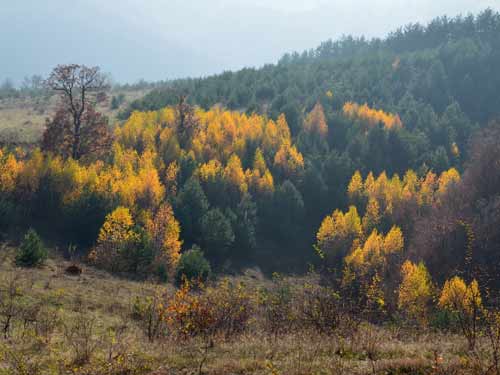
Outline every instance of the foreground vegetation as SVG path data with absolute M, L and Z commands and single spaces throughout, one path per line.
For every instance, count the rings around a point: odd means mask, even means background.
M 437 329 L 436 322 L 423 328 L 394 321 L 373 325 L 368 314 L 363 318 L 351 315 L 346 306 L 327 288 L 318 286 L 315 274 L 304 277 L 264 279 L 257 270 L 247 270 L 242 276 L 213 281 L 198 287 L 176 289 L 170 285 L 161 286 L 115 278 L 104 272 L 86 266 L 80 276 L 66 274 L 66 269 L 74 264 L 56 256 L 49 259 L 43 267 L 29 270 L 15 268 L 14 249 L 3 245 L 0 275 L 2 337 L 0 341 L 0 373 L 29 375 L 48 374 L 223 374 L 228 373 L 255 374 L 497 374 L 499 369 L 494 356 L 498 354 L 498 325 L 481 326 L 474 351 L 470 351 L 466 338 L 461 333 L 459 326 Z M 493 347 L 487 330 L 492 327 L 497 330 Z

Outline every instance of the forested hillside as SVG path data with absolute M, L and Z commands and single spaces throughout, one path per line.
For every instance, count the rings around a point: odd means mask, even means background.
M 135 102 L 123 116 L 127 116 L 132 110 L 154 110 L 175 103 L 175 92 L 171 88 L 188 93 L 191 103 L 207 108 L 217 104 L 250 112 L 257 111 L 268 114 L 275 119 L 281 112 L 286 114 L 295 135 L 298 130 L 300 113 L 311 109 L 318 99 L 328 103 L 325 94 L 331 90 L 337 100 L 329 103 L 328 108 L 337 109 L 339 104 L 348 101 L 361 103 L 410 116 L 406 121 L 409 128 L 418 127 L 419 120 L 410 115 L 423 104 L 429 105 L 425 113 L 431 110 L 440 116 L 448 106 L 456 101 L 472 122 L 487 122 L 498 113 L 498 97 L 496 90 L 500 79 L 497 67 L 500 60 L 498 33 L 500 29 L 500 15 L 492 10 L 487 10 L 478 15 L 452 18 L 442 17 L 434 20 L 427 25 L 410 24 L 390 34 L 387 38 L 369 40 L 347 36 L 337 41 L 327 41 L 315 49 L 286 55 L 275 65 L 268 65 L 260 69 L 249 68 L 206 78 L 178 80 L 154 91 L 143 99 Z
M 97 66 L 59 65 L 37 86 L 51 108 L 40 141 L 22 144 L 3 139 L 0 149 L 0 250 L 10 277 L 0 277 L 0 315 L 4 337 L 0 344 L 0 370 L 45 368 L 49 374 L 167 374 L 170 369 L 202 369 L 215 346 L 221 354 L 210 357 L 211 372 L 278 373 L 275 364 L 285 373 L 339 373 L 348 363 L 349 373 L 500 374 L 499 251 L 500 229 L 500 14 L 487 10 L 476 16 L 437 19 L 425 26 L 411 24 L 381 40 L 345 39 L 326 42 L 315 50 L 284 56 L 277 64 L 199 79 L 188 79 L 150 86 L 152 90 L 120 112 L 121 122 L 112 125 L 103 113 L 116 114 L 134 95 L 117 94 L 108 104 L 109 81 Z M 425 347 L 425 355 L 415 357 L 429 332 L 448 344 L 448 348 Z M 111 288 L 128 287 L 130 302 L 119 293 L 108 299 L 99 285 L 108 281 Z M 61 289 L 68 279 L 85 297 L 59 289 L 50 292 L 52 281 Z M 40 267 L 40 281 L 12 267 Z M 235 342 L 245 360 L 236 363 L 228 347 Z M 63 256 L 71 261 L 62 272 L 50 262 Z M 407 332 L 409 337 L 403 346 L 382 345 L 383 338 L 400 342 Z M 121 335 L 136 343 L 129 348 L 119 345 Z M 156 283 L 134 285 L 129 279 Z M 99 341 L 110 349 L 97 349 Z M 83 266 L 93 269 L 86 277 Z M 446 352 L 446 364 L 438 353 Z

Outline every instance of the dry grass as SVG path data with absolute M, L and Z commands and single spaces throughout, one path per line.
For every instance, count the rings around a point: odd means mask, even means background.
M 469 373 L 462 367 L 466 351 L 466 343 L 462 338 L 448 334 L 362 324 L 357 332 L 350 337 L 322 336 L 307 329 L 275 336 L 265 332 L 252 320 L 247 331 L 231 339 L 216 338 L 208 347 L 202 339 L 195 338 L 182 342 L 177 341 L 167 335 L 163 338 L 150 342 L 141 328 L 131 317 L 132 304 L 136 296 L 153 295 L 158 285 L 115 278 L 104 272 L 85 266 L 82 276 L 67 276 L 63 270 L 71 264 L 53 255 L 42 268 L 30 270 L 15 268 L 13 264 L 14 250 L 0 245 L 0 287 L 4 289 L 9 280 L 17 276 L 23 295 L 33 301 L 44 301 L 48 307 L 56 309 L 61 323 L 47 341 L 18 324 L 6 340 L 0 339 L 0 374 L 93 374 L 148 374 L 152 375 L 183 374 L 285 374 L 297 375 L 316 374 L 456 374 Z M 92 351 L 89 363 L 77 363 L 75 345 L 83 345 L 88 343 L 75 342 L 75 326 L 90 319 L 93 326 L 88 345 Z M 254 288 L 267 282 L 254 270 L 238 278 Z M 174 286 L 165 286 L 167 293 L 173 293 Z
M 30 143 L 37 142 L 40 138 L 43 132 L 46 118 L 53 114 L 57 101 L 57 96 L 47 98 L 11 98 L 0 100 L 0 142 Z M 131 102 L 144 96 L 148 90 L 138 90 L 134 91 L 114 92 L 110 93 L 108 102 L 103 105 L 98 106 L 98 111 L 108 116 L 112 126 L 117 120 L 118 111 L 124 108 Z M 120 94 L 121 93 L 125 94 L 125 99 L 121 106 L 116 110 L 111 110 L 109 104 L 111 96 Z

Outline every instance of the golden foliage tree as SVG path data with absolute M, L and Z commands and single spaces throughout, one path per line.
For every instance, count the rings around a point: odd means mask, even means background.
M 138 239 L 137 233 L 133 230 L 134 222 L 129 209 L 124 207 L 117 207 L 114 211 L 107 215 L 104 223 L 100 230 L 96 246 L 90 256 L 91 260 L 100 266 L 114 272 L 117 271 L 122 271 L 125 266 L 124 257 L 128 256 L 124 253 L 130 250 L 130 248 Z
M 288 141 L 283 143 L 278 151 L 275 156 L 274 161 L 274 165 L 280 172 L 285 178 L 292 179 L 296 179 L 300 177 L 303 173 L 304 167 L 304 160 L 302 154 L 297 150 L 295 146 L 291 144 Z
M 401 271 L 402 281 L 399 288 L 398 299 L 398 308 L 406 313 L 407 315 L 423 324 L 427 324 L 427 318 L 429 305 L 432 300 L 433 290 L 432 279 L 423 262 L 421 262 L 417 265 L 407 260 L 402 264 Z
M 343 107 L 343 111 L 346 116 L 354 119 L 358 119 L 366 123 L 367 125 L 372 126 L 376 125 L 378 123 L 382 123 L 386 129 L 391 129 L 400 128 L 404 127 L 398 114 L 387 113 L 383 111 L 370 108 L 367 104 L 361 105 L 351 102 L 346 102 Z
M 179 260 L 182 243 L 180 239 L 180 223 L 175 219 L 172 207 L 168 204 L 161 204 L 153 219 L 147 222 L 146 228 L 152 241 L 153 247 L 155 252 L 154 256 L 156 265 L 165 265 L 170 274 L 172 275 L 176 267 Z
M 304 130 L 308 133 L 316 134 L 323 138 L 327 137 L 328 131 L 328 127 L 326 119 L 322 105 L 318 102 L 313 108 L 312 111 L 308 114 L 304 123 Z
M 335 210 L 332 214 L 324 219 L 317 233 L 317 247 L 321 254 L 329 259 L 334 263 L 338 263 L 351 249 L 355 241 L 360 239 L 363 235 L 361 221 L 357 210 L 355 206 L 351 206 L 348 212 L 344 214 L 339 210 Z
M 446 281 L 441 292 L 438 303 L 441 308 L 452 313 L 457 317 L 461 330 L 467 340 L 470 350 L 474 350 L 478 334 L 478 324 L 483 310 L 482 299 L 478 283 L 475 279 L 468 285 L 459 276 L 456 276 Z

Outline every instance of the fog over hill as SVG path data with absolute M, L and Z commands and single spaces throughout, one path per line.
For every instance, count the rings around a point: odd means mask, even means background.
M 478 11 L 490 7 L 499 10 L 499 0 L 486 0 L 400 1 L 396 4 L 388 0 L 326 1 L 242 0 L 193 0 L 189 1 L 171 0 L 109 0 L 105 2 L 94 0 L 74 0 L 70 2 L 59 0 L 20 0 L 3 4 L 0 15 L 0 79 L 11 78 L 18 82 L 27 74 L 45 74 L 57 63 L 79 62 L 100 65 L 118 81 L 154 80 L 211 74 L 226 70 L 275 62 L 285 52 L 312 48 L 325 40 L 347 34 L 374 36 L 382 36 L 402 24 L 415 21 L 425 22 L 444 13 L 450 16 Z

